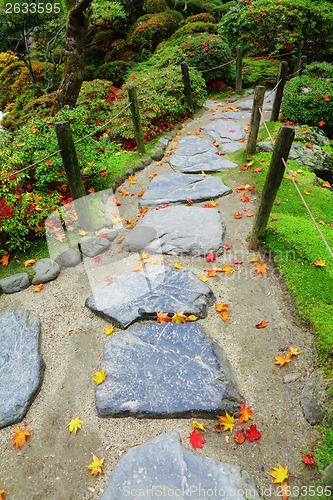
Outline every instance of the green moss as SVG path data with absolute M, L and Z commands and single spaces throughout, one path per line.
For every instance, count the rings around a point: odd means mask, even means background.
M 315 461 L 319 469 L 325 469 L 329 464 L 333 462 L 333 429 L 319 427 L 321 434 L 321 440 L 320 445 L 315 453 Z

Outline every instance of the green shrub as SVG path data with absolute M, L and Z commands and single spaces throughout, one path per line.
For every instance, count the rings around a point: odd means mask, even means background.
M 196 22 L 192 22 L 194 23 L 189 23 L 183 26 L 174 33 L 170 39 L 177 39 L 182 36 L 191 34 L 196 33 L 205 33 L 203 32 L 212 33 L 216 33 L 219 27 L 215 24 L 211 23 Z
M 163 12 L 166 8 L 167 7 L 165 1 L 166 0 L 145 0 L 143 7 L 144 11 L 150 14 Z
M 140 18 L 137 22 L 137 26 L 129 38 L 129 42 L 134 50 L 138 50 L 144 44 L 151 44 L 154 48 L 163 40 L 168 38 L 177 30 L 179 23 L 183 17 L 179 12 L 173 11 L 165 12 L 152 15 L 149 14 Z
M 314 62 L 310 64 L 306 66 L 306 67 L 303 71 L 303 75 L 312 76 L 310 77 L 317 78 L 327 78 L 332 79 L 333 77 L 333 64 L 330 64 L 326 62 Z
M 191 16 L 190 16 L 180 22 L 180 26 L 184 26 L 185 24 L 192 23 L 200 22 L 207 23 L 213 23 L 215 22 L 215 18 L 211 14 L 205 13 L 202 13 Z
M 242 87 L 252 87 L 256 85 L 273 85 L 277 82 L 277 78 L 279 70 L 280 62 L 278 59 L 243 58 L 242 65 Z M 235 82 L 236 72 L 236 63 L 233 63 L 231 67 L 230 78 L 230 83 Z
M 333 130 L 333 83 L 308 76 L 302 76 L 291 79 L 285 86 L 282 104 L 282 112 L 284 117 L 295 122 L 304 123 L 311 125 L 318 126 L 319 122 L 324 121 L 328 129 Z
M 96 79 L 100 79 L 107 80 L 111 81 L 118 89 L 123 85 L 127 73 L 132 64 L 128 62 L 119 60 L 121 61 L 106 62 L 96 70 L 94 75 Z
M 187 4 L 187 8 L 186 13 L 190 16 L 202 13 L 208 13 L 214 16 L 217 16 L 219 11 L 223 8 L 223 3 L 219 0 L 188 0 Z M 175 9 L 183 13 L 184 13 L 185 0 L 178 0 L 175 4 Z
M 236 5 L 237 5 L 237 2 L 235 0 L 231 0 L 223 4 L 222 8 L 220 9 L 220 13 L 223 15 L 225 15 L 230 9 Z
M 241 43 L 246 54 L 256 55 L 261 53 L 274 54 L 294 50 L 301 40 L 308 42 L 312 52 L 316 59 L 327 56 L 332 57 L 333 27 L 333 12 L 332 5 L 329 1 L 313 2 L 309 0 L 293 0 L 292 4 L 289 0 L 257 0 L 251 3 L 243 0 L 229 10 L 223 17 L 220 23 L 219 33 L 227 38 L 230 46 L 234 47 Z

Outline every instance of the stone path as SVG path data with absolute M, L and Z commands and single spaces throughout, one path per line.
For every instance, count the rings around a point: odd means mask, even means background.
M 291 459 L 294 469 L 300 461 L 291 437 L 297 422 L 299 439 L 310 439 L 301 410 L 295 407 L 296 396 L 274 379 L 279 370 L 266 360 L 297 341 L 301 350 L 311 350 L 299 326 L 290 329 L 286 312 L 278 300 L 272 282 L 251 279 L 243 268 L 238 268 L 234 276 L 218 276 L 215 282 L 204 283 L 197 275 L 218 263 L 208 263 L 208 253 L 231 264 L 228 253 L 223 255 L 224 243 L 232 241 L 235 251 L 244 252 L 241 245 L 250 228 L 250 221 L 240 220 L 234 228 L 233 210 L 240 202 L 231 189 L 217 177 L 201 175 L 206 172 L 225 172 L 238 166 L 223 156 L 244 146 L 249 107 L 247 103 L 230 106 L 209 101 L 207 106 L 215 117 L 187 124 L 192 133 L 169 143 L 166 157 L 169 165 L 161 164 L 158 176 L 154 177 L 155 162 L 148 170 L 152 177 L 142 198 L 123 197 L 120 209 L 115 204 L 113 193 L 104 193 L 101 203 L 105 220 L 95 236 L 84 236 L 79 243 L 83 261 L 76 248 L 62 251 L 58 257 L 68 265 L 69 296 L 63 295 L 64 285 L 56 287 L 62 276 L 52 283 L 44 297 L 37 296 L 29 309 L 37 308 L 50 316 L 54 310 L 50 305 L 55 296 L 62 305 L 55 337 L 51 326 L 43 332 L 49 343 L 43 346 L 47 357 L 42 393 L 54 395 L 51 399 L 41 397 L 28 414 L 41 429 L 43 421 L 53 438 L 34 438 L 35 448 L 23 448 L 31 464 L 36 456 L 38 443 L 43 454 L 47 446 L 60 456 L 52 457 L 52 483 L 41 491 L 45 470 L 39 463 L 29 477 L 39 478 L 33 486 L 39 498 L 69 498 L 119 499 L 124 498 L 170 498 L 168 490 L 181 489 L 172 498 L 186 498 L 185 491 L 193 491 L 193 498 L 200 498 L 198 487 L 204 488 L 208 498 L 259 499 L 259 485 L 267 485 L 268 464 L 273 466 Z M 214 428 L 207 433 L 207 446 L 195 454 L 182 447 L 176 429 L 184 436 L 185 424 L 178 417 L 206 418 L 212 428 L 212 418 L 225 413 L 236 414 L 245 401 L 258 411 L 257 424 L 263 436 L 263 448 L 245 443 L 239 447 L 215 433 Z M 43 367 L 38 350 L 38 318 L 33 316 L 26 322 L 34 326 L 35 336 L 30 348 L 19 354 L 20 366 L 36 366 L 34 374 L 28 376 L 32 387 L 20 400 L 22 410 L 18 415 L 16 406 L 0 414 L 4 427 L 23 418 L 40 385 Z M 93 486 L 84 489 L 73 466 L 97 447 L 117 466 L 103 478 L 94 478 Z M 58 430 L 59 425 L 65 426 L 63 413 L 73 408 L 76 417 L 85 408 L 86 427 L 92 430 L 91 436 L 80 431 L 65 444 Z M 186 316 L 196 315 L 197 320 L 182 324 L 156 322 L 157 312 L 171 316 L 177 312 Z M 211 306 L 216 302 L 232 303 L 232 321 L 224 323 Z M 94 401 L 86 372 L 105 369 L 105 383 L 96 386 Z M 139 221 L 132 229 L 126 229 L 117 221 L 118 211 L 130 219 L 139 208 L 142 212 Z M 50 261 L 36 266 L 44 276 L 35 279 L 46 284 L 51 269 L 57 276 L 58 270 Z M 111 322 L 123 330 L 106 339 L 99 332 Z M 10 353 L 14 345 L 9 343 L 2 363 L 5 370 L 13 363 Z M 254 326 L 263 319 L 268 320 L 272 333 L 257 331 Z M 0 314 L 0 329 L 7 340 L 8 317 Z M 94 292 L 88 297 L 89 284 L 79 276 L 84 269 Z M 66 480 L 59 480 L 68 493 L 64 494 L 56 479 L 57 469 Z M 6 452 L 1 468 L 5 471 L 12 464 Z M 28 295 L 29 289 L 18 293 L 18 306 Z M 15 325 L 16 319 L 10 318 L 17 339 L 22 333 Z M 184 261 L 186 269 L 175 268 L 175 259 Z M 126 189 L 141 191 L 142 185 L 130 186 L 127 180 Z M 164 488 L 163 495 L 151 493 L 152 488 Z M 16 286 L 20 289 L 27 287 L 22 276 Z M 76 318 L 76 307 L 80 310 L 77 321 L 69 323 L 71 314 Z M 57 348 L 56 362 L 47 352 Z M 75 341 L 75 348 L 68 348 L 68 356 L 64 346 Z M 130 450 L 119 460 L 123 453 L 119 446 Z M 65 447 L 68 455 L 67 465 L 63 454 Z M 29 496 L 16 495 L 21 500 L 28 500 Z M 219 107 L 215 114 L 211 104 Z M 203 134 L 194 131 L 200 126 Z M 239 467 L 245 458 L 246 467 Z M 228 211 L 229 223 L 224 222 Z M 22 391 L 14 388 L 15 395 Z M 242 313 L 237 316 L 237 306 Z

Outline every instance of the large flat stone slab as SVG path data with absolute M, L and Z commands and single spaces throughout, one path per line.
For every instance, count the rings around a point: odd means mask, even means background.
M 23 309 L 18 309 L 0 314 L 0 428 L 16 423 L 22 420 L 26 414 L 29 407 L 39 390 L 42 381 L 44 364 L 40 354 L 40 322 L 39 318 L 30 312 Z
M 197 136 L 190 136 L 181 139 L 178 144 L 179 148 L 173 151 L 172 155 L 169 158 L 169 163 L 173 169 L 179 171 L 186 173 L 215 172 L 237 167 L 237 165 L 229 160 L 218 155 L 216 147 L 207 139 L 201 138 Z
M 199 202 L 222 196 L 232 192 L 231 188 L 224 185 L 223 180 L 219 177 L 176 173 L 157 176 L 150 181 L 149 185 L 141 199 L 139 206 L 142 207 L 153 208 L 169 204 L 175 204 L 186 203 L 189 198 L 194 202 Z
M 201 280 L 191 271 L 183 269 L 179 270 L 169 266 L 150 264 L 143 265 L 142 272 L 127 272 L 116 277 L 106 286 L 89 297 L 86 301 L 85 305 L 98 315 L 124 329 L 137 319 L 151 319 L 156 318 L 156 313 L 162 311 L 173 314 L 177 311 L 183 312 L 188 315 L 193 314 L 201 318 L 207 315 L 207 306 L 212 304 L 215 298 L 209 286 Z
M 123 243 L 123 250 L 132 252 L 136 252 L 145 249 L 152 252 L 176 255 L 184 254 L 195 255 L 206 255 L 210 252 L 216 252 L 219 256 L 223 251 L 222 239 L 224 230 L 221 218 L 219 212 L 213 208 L 205 208 L 189 206 L 174 206 L 146 213 L 144 218 L 129 232 Z
M 192 499 L 259 500 L 260 498 L 253 479 L 245 470 L 238 466 L 220 462 L 200 454 L 189 451 L 182 446 L 179 434 L 175 430 L 160 435 L 139 446 L 130 449 L 114 468 L 100 500 L 119 500 L 143 498 L 148 499 Z
M 106 378 L 104 383 L 97 386 L 95 392 L 97 413 L 101 417 L 127 416 L 160 418 L 191 417 L 194 410 L 196 416 L 205 417 L 214 417 L 226 409 L 230 415 L 236 413 L 242 405 L 237 379 L 224 351 L 220 345 L 212 340 L 199 324 L 196 322 L 183 324 L 169 323 L 153 323 L 112 335 L 105 343 L 100 368 L 105 367 Z
M 216 120 L 202 127 L 211 137 L 219 142 L 226 140 L 233 142 L 242 140 L 246 135 L 243 127 L 237 122 L 233 120 L 229 120 L 223 117 Z
M 265 91 L 265 96 L 263 106 L 263 110 L 270 111 L 272 110 L 273 104 L 275 97 L 275 92 L 267 91 L 266 93 Z M 237 105 L 238 110 L 252 110 L 253 104 L 253 98 L 242 102 Z

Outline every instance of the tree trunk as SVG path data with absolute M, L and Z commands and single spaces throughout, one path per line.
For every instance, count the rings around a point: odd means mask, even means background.
M 92 2 L 92 0 L 81 0 L 75 6 L 75 0 L 68 0 L 69 8 L 73 6 L 68 15 L 66 31 L 66 44 L 64 70 L 63 77 L 58 90 L 53 111 L 54 114 L 67 105 L 72 109 L 74 108 L 80 91 L 84 76 L 84 71 L 85 67 L 84 62 L 86 43 L 90 12 L 85 12 Z

